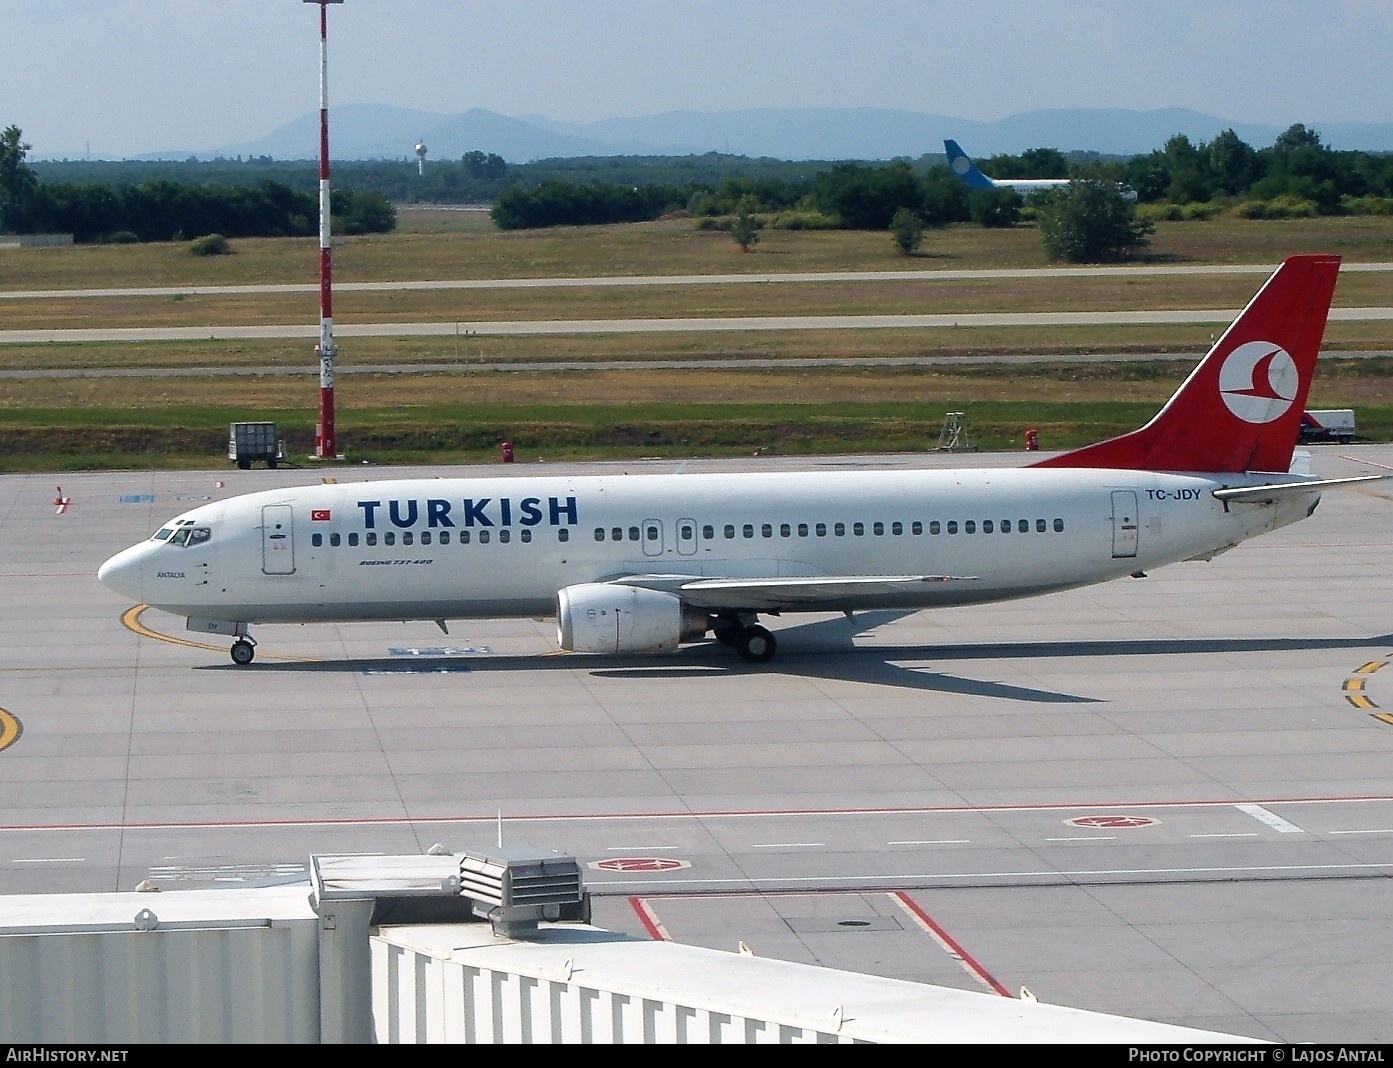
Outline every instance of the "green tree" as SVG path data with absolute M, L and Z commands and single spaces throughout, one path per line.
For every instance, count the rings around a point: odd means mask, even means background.
M 1321 137 L 1317 131 L 1308 129 L 1304 124 L 1296 123 L 1287 128 L 1275 141 L 1273 147 L 1281 152 L 1306 148 L 1315 149 L 1323 148 Z
M 903 206 L 917 209 L 924 203 L 925 191 L 907 162 L 900 160 L 883 166 L 865 166 L 857 164 L 839 164 L 817 176 L 811 195 L 813 205 L 824 213 L 840 217 L 845 227 L 850 229 L 887 230 L 896 211 Z
M 759 241 L 759 232 L 764 226 L 764 222 L 754 215 L 752 197 L 742 198 L 730 228 L 731 236 L 740 247 L 742 252 L 748 253 L 753 245 Z
M 1236 196 L 1245 191 L 1259 175 L 1258 154 L 1246 143 L 1240 139 L 1231 128 L 1219 134 L 1207 147 L 1209 169 L 1219 190 L 1227 195 Z
M 1074 179 L 1067 187 L 1037 195 L 1033 201 L 1045 250 L 1052 259 L 1073 262 L 1114 262 L 1147 245 L 1147 236 L 1154 231 L 1154 224 L 1147 220 L 1137 218 L 1134 204 L 1128 201 L 1116 184 L 1095 178 Z
M 507 165 L 505 160 L 496 154 L 473 150 L 464 154 L 461 160 L 461 169 L 470 179 L 501 179 L 507 175 Z
M 982 171 L 996 178 L 1068 178 L 1070 171 L 1068 157 L 1055 148 L 1040 147 L 1026 150 L 1018 156 L 997 154 L 981 162 Z
M 1004 187 L 997 187 L 989 189 L 973 190 L 968 197 L 970 214 L 972 221 L 985 228 L 1009 228 L 1019 222 L 1023 203 L 1021 196 L 1016 190 Z
M 916 253 L 922 243 L 926 225 L 917 213 L 902 206 L 895 213 L 891 221 L 890 230 L 895 244 L 905 256 Z
M 22 141 L 22 130 L 11 124 L 0 133 L 0 231 L 6 230 L 22 232 L 32 229 L 37 178 L 24 161 L 32 146 Z

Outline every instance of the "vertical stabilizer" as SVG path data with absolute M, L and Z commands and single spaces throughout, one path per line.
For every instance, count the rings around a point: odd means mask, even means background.
M 1338 274 L 1340 257 L 1325 255 L 1292 256 L 1279 267 L 1157 415 L 1146 426 L 1125 435 L 1038 462 L 1032 466 L 1228 473 L 1288 471 L 1292 460 Z
M 996 183 L 984 174 L 954 140 L 948 139 L 944 143 L 948 165 L 952 173 L 972 189 L 987 189 L 994 188 Z

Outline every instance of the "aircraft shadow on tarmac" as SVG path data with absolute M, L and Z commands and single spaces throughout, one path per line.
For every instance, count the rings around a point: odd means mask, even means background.
M 714 641 L 687 647 L 667 656 L 546 655 L 414 656 L 313 661 L 260 661 L 250 669 L 227 664 L 203 666 L 202 670 L 225 671 L 251 670 L 299 673 L 442 674 L 528 670 L 585 670 L 600 678 L 669 679 L 697 678 L 721 675 L 794 676 L 1035 703 L 1096 703 L 1104 699 L 962 676 L 929 669 L 929 665 L 969 661 L 1047 660 L 1102 657 L 1310 651 L 1324 649 L 1358 649 L 1393 646 L 1393 634 L 1343 638 L 1220 638 L 978 643 L 963 645 L 854 645 L 854 637 L 870 628 L 863 622 L 855 625 L 833 618 L 779 630 L 780 652 L 773 664 L 747 665 Z

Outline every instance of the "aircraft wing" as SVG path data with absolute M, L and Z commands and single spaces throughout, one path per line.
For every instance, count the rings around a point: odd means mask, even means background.
M 1332 479 L 1310 480 L 1259 486 L 1214 489 L 1213 496 L 1220 501 L 1243 501 L 1261 503 L 1273 501 L 1285 495 L 1304 493 L 1321 489 L 1371 481 L 1383 480 L 1391 476 L 1379 475 L 1364 475 Z
M 693 607 L 715 609 L 747 609 L 753 611 L 771 611 L 783 608 L 814 609 L 825 604 L 829 610 L 839 610 L 846 600 L 871 596 L 907 593 L 926 584 L 973 582 L 977 576 L 936 575 L 783 577 L 769 578 L 703 578 L 669 575 L 630 575 L 613 580 L 619 584 L 655 589 L 676 594 Z

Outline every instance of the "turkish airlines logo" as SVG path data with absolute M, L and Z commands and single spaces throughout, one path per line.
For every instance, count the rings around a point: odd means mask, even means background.
M 1265 424 L 1278 419 L 1290 409 L 1299 388 L 1299 373 L 1290 355 L 1278 345 L 1263 341 L 1252 341 L 1239 346 L 1228 355 L 1219 371 L 1219 388 L 1225 404 L 1236 417 L 1248 423 Z

